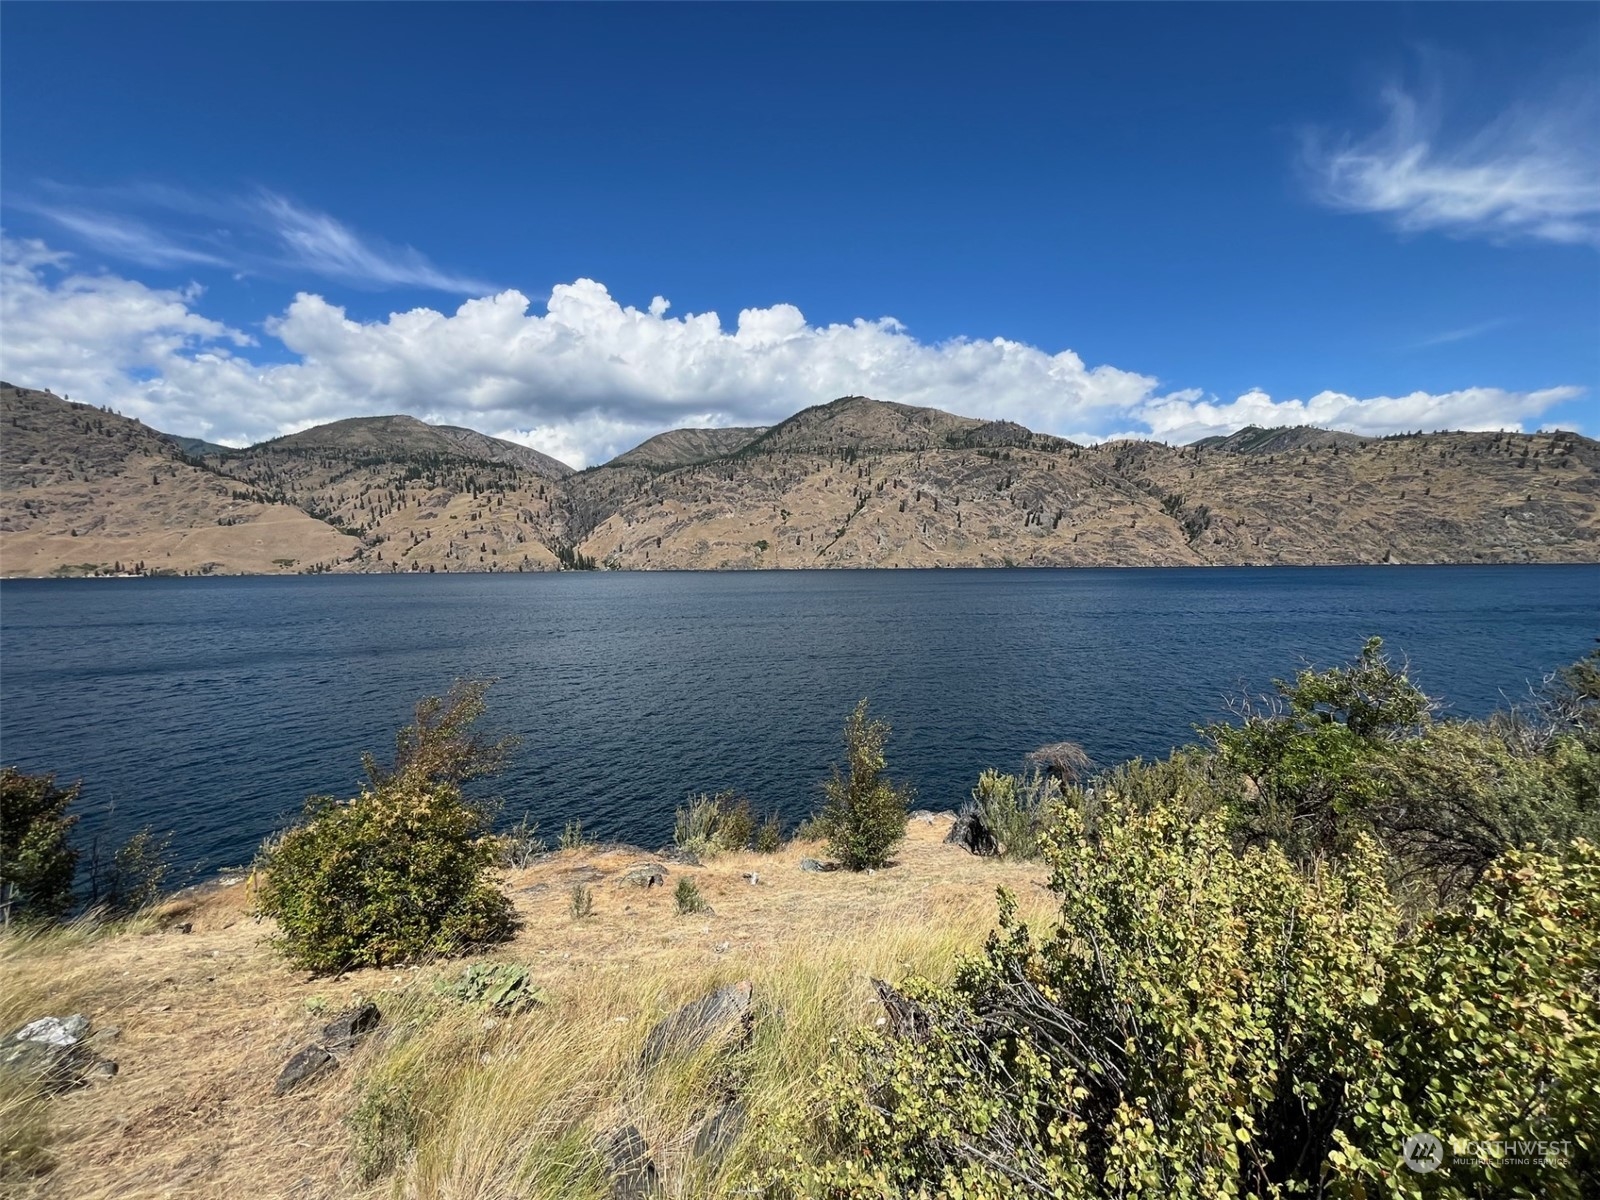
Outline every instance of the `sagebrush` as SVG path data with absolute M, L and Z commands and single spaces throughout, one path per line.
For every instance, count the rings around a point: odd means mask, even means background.
M 445 698 L 429 697 L 417 705 L 415 723 L 400 733 L 395 767 L 383 770 L 368 756 L 369 785 L 348 801 L 313 796 L 301 821 L 265 852 L 259 866 L 258 910 L 277 921 L 281 949 L 297 965 L 319 972 L 414 961 L 430 956 L 457 953 L 504 939 L 512 930 L 512 908 L 491 877 L 501 846 L 491 835 L 492 806 L 466 798 L 459 784 L 500 765 L 509 742 L 485 740 L 473 727 L 484 711 L 485 682 L 458 684 Z

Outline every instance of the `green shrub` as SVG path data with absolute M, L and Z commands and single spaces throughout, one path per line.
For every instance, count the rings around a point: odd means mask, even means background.
M 1381 638 L 1370 638 L 1353 664 L 1321 671 L 1304 668 L 1292 682 L 1275 680 L 1276 695 L 1263 708 L 1242 702 L 1240 725 L 1216 724 L 1205 730 L 1226 764 L 1246 780 L 1235 814 L 1235 832 L 1251 841 L 1274 840 L 1301 862 L 1346 849 L 1354 836 L 1370 828 L 1371 811 L 1384 795 L 1378 768 L 1400 742 L 1421 732 L 1429 724 L 1433 703 L 1383 652 Z
M 505 939 L 513 929 L 512 908 L 490 877 L 498 846 L 489 833 L 491 809 L 464 798 L 458 783 L 498 764 L 508 743 L 485 743 L 471 728 L 482 712 L 485 683 L 458 685 L 443 702 L 431 696 L 417 706 L 416 723 L 400 734 L 396 767 L 382 771 L 367 757 L 370 785 L 350 801 L 313 796 L 302 821 L 263 853 L 258 911 L 278 921 L 280 949 L 297 965 L 319 972 L 411 961 L 432 955 L 453 953 Z
M 1513 850 L 1491 866 L 1460 907 L 1435 916 L 1390 956 L 1380 998 L 1355 1047 L 1330 1161 L 1346 1194 L 1383 1192 L 1456 1198 L 1490 1196 L 1591 1197 L 1600 1174 L 1600 892 L 1600 847 L 1582 840 L 1558 855 Z M 1444 1143 L 1444 1164 L 1427 1176 L 1394 1170 L 1396 1134 L 1430 1132 Z M 1549 1149 L 1515 1148 L 1517 1142 L 1544 1142 Z
M 1504 719 L 1481 722 L 1440 722 L 1394 749 L 1376 768 L 1385 795 L 1370 814 L 1380 834 L 1411 878 L 1420 878 L 1446 896 L 1471 887 L 1483 871 L 1508 848 L 1527 846 L 1556 853 L 1581 837 L 1600 843 L 1600 793 L 1572 790 L 1564 774 L 1563 754 L 1572 744 L 1559 740 L 1546 744 L 1543 753 L 1529 747 L 1518 722 Z
M 776 853 L 783 846 L 782 825 L 781 818 L 776 814 L 771 814 L 764 820 L 754 836 L 753 847 L 757 853 L 766 854 Z
M 730 790 L 711 795 L 703 793 L 689 797 L 686 805 L 678 807 L 675 818 L 674 843 L 679 849 L 703 858 L 723 852 L 747 849 L 756 833 L 756 822 L 748 799 Z
M 583 919 L 593 914 L 593 897 L 592 890 L 586 885 L 579 883 L 572 887 L 569 894 L 569 908 L 572 916 L 577 919 Z
M 73 886 L 79 854 L 70 842 L 71 832 L 79 817 L 67 811 L 80 795 L 81 783 L 57 789 L 54 774 L 26 775 L 9 766 L 0 771 L 0 902 L 6 919 L 47 921 L 61 918 L 74 904 Z
M 93 869 L 90 904 L 102 912 L 117 916 L 131 915 L 155 903 L 159 898 L 170 869 L 169 851 L 171 836 L 158 839 L 147 826 L 136 833 L 113 853 L 110 863 L 103 869 L 96 863 Z
M 708 907 L 695 882 L 687 876 L 679 877 L 675 890 L 675 907 L 680 914 L 691 914 L 707 911 Z
M 528 968 L 521 964 L 501 962 L 481 962 L 472 964 L 456 976 L 439 981 L 435 986 L 436 993 L 463 1003 L 509 1015 L 524 1011 L 545 1003 L 545 993 L 534 984 Z
M 592 844 L 590 839 L 585 834 L 581 820 L 572 820 L 565 823 L 558 844 L 559 849 L 563 851 L 574 851 L 581 850 Z
M 982 826 L 994 841 L 999 857 L 1011 859 L 1028 859 L 1038 857 L 1041 851 L 1039 836 L 1046 823 L 1061 803 L 1062 793 L 1055 777 L 1037 771 L 1021 778 L 990 769 L 982 772 L 972 794 L 977 816 Z
M 887 863 L 890 851 L 904 836 L 912 794 L 909 788 L 896 787 L 883 775 L 886 765 L 883 748 L 892 729 L 887 722 L 870 718 L 867 699 L 862 699 L 846 722 L 844 733 L 847 755 L 847 775 L 835 767 L 831 778 L 824 784 L 825 802 L 814 823 L 817 831 L 826 839 L 829 854 L 851 871 L 882 867 Z
M 1091 838 L 1078 812 L 1067 812 L 1046 845 L 1061 911 L 1053 928 L 1036 935 L 1016 919 L 1013 901 L 1002 892 L 1000 929 L 946 988 L 915 980 L 883 992 L 889 1019 L 882 1029 L 862 1033 L 827 1070 L 813 1102 L 778 1126 L 760 1183 L 772 1197 L 1186 1197 L 1307 1195 L 1580 1196 L 1600 1168 L 1600 851 L 1581 842 L 1564 857 L 1515 852 L 1493 866 L 1464 905 L 1401 937 L 1382 852 L 1371 837 L 1356 836 L 1342 861 L 1299 869 L 1275 843 L 1235 852 L 1224 812 L 1198 818 L 1172 805 L 1147 812 L 1109 811 Z M 1447 1165 L 1427 1176 L 1398 1167 L 1404 1139 L 1430 1132 L 1445 1142 Z M 1560 1158 L 1514 1164 L 1494 1148 L 1520 1139 L 1560 1144 Z
M 355 1175 L 361 1183 L 371 1183 L 393 1171 L 416 1148 L 424 1123 L 424 1113 L 418 1091 L 396 1084 L 375 1084 L 364 1089 L 348 1120 L 352 1131 L 352 1153 Z
M 716 835 L 716 845 L 719 850 L 733 852 L 749 849 L 757 829 L 756 821 L 748 798 L 741 796 L 731 797 L 722 805 Z

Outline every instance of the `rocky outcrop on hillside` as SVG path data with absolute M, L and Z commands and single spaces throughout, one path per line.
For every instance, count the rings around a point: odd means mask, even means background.
M 192 572 L 506 572 L 594 565 L 617 569 L 734 569 L 848 567 L 1085 566 L 1600 561 L 1600 443 L 1574 434 L 1437 433 L 1375 439 L 1309 428 L 1251 429 L 1183 447 L 1126 441 L 1088 447 L 1005 423 L 852 396 L 808 409 L 769 429 L 671 430 L 597 468 L 576 472 L 536 452 L 465 430 L 395 416 L 341 421 L 241 450 L 191 455 L 175 439 L 119 416 L 7 385 L 1 390 L 0 567 L 7 575 L 88 574 L 132 569 Z

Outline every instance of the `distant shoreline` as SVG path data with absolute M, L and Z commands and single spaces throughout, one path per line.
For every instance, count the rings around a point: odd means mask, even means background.
M 1376 568 L 1547 568 L 1600 567 L 1599 558 L 1591 560 L 1551 561 L 1478 561 L 1454 560 L 1423 562 L 1325 562 L 1291 563 L 1272 562 L 1160 564 L 1046 564 L 919 566 L 836 565 L 807 567 L 607 568 L 590 571 L 532 571 L 356 572 L 213 572 L 204 574 L 88 575 L 0 575 L 0 582 L 197 581 L 227 579 L 258 579 L 451 578 L 633 575 L 637 576 L 878 573 L 1023 572 L 1154 571 L 1215 572 L 1250 570 L 1318 570 Z

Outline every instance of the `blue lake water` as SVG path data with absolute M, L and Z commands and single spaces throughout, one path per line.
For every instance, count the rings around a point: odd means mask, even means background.
M 1372 633 L 1410 660 L 1416 679 L 1458 713 L 1478 715 L 1520 698 L 1544 675 L 1586 653 L 1600 632 L 1600 566 L 812 572 L 315 577 L 195 580 L 9 581 L 0 586 L 0 759 L 83 783 L 84 832 L 120 837 L 145 824 L 173 833 L 178 862 L 205 870 L 242 862 L 313 793 L 353 794 L 366 748 L 386 757 L 415 700 L 462 677 L 494 676 L 490 723 L 522 737 L 520 753 L 494 786 L 512 818 L 526 811 L 554 835 L 571 818 L 595 835 L 655 845 L 670 838 L 674 808 L 692 791 L 738 788 L 793 821 L 816 806 L 847 712 L 862 695 L 894 726 L 888 761 L 928 807 L 955 806 L 985 766 L 1016 768 L 1027 750 L 1062 737 L 1079 741 L 1103 764 L 1193 741 L 1193 726 L 1224 716 L 1223 699 L 1243 686 L 1260 691 L 1307 660 L 1324 665 L 1351 657 Z

